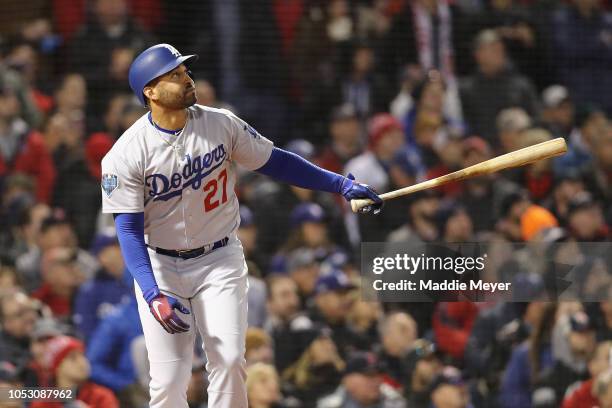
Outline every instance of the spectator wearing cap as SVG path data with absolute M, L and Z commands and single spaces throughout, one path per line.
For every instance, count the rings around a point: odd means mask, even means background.
M 547 229 L 559 226 L 558 222 L 552 213 L 545 208 L 537 205 L 529 205 L 520 216 L 520 223 L 521 239 L 525 241 L 533 241 L 541 238 L 543 232 Z
M 612 56 L 612 45 L 606 35 L 612 28 L 612 24 L 599 3 L 581 0 L 575 0 L 562 7 L 558 8 L 553 14 L 551 20 L 551 39 L 552 56 L 555 62 L 557 77 L 562 84 L 566 85 L 578 105 L 585 103 L 598 103 L 608 111 L 612 110 L 612 102 L 609 97 L 612 88 L 607 76 L 608 62 Z M 574 65 L 576 61 L 583 61 L 579 66 Z
M 344 172 L 353 174 L 357 178 L 379 191 L 385 191 L 388 187 L 389 182 L 388 167 L 390 163 L 398 152 L 405 144 L 405 137 L 401 123 L 391 115 L 387 113 L 381 113 L 373 116 L 369 123 L 369 149 L 365 152 L 350 160 L 345 167 Z
M 38 317 L 38 310 L 35 301 L 22 292 L 17 291 L 3 294 L 0 298 L 0 321 L 2 325 L 2 329 L 0 339 L 0 361 L 8 361 L 14 364 L 22 367 L 26 365 L 30 358 L 30 337 L 34 329 L 36 321 Z
M 598 376 L 610 369 L 610 357 L 612 349 L 612 342 L 605 341 L 598 344 L 588 364 L 588 369 L 590 376 L 588 380 L 581 382 L 578 386 L 573 389 L 569 389 L 560 408 L 591 408 L 595 406 L 601 406 L 600 402 L 593 393 L 593 386 Z
M 76 252 L 68 248 L 54 248 L 45 253 L 42 262 L 42 285 L 31 295 L 35 298 L 39 300 L 48 306 L 56 317 L 67 320 L 70 320 L 72 314 L 74 297 L 78 288 L 83 282 L 85 278 L 78 265 Z
M 449 243 L 454 243 L 469 242 L 473 235 L 473 222 L 463 206 L 453 201 L 448 201 L 443 203 L 438 209 L 435 215 L 438 231 L 438 238 L 443 241 Z
M 387 113 L 379 113 L 369 120 L 369 149 L 352 159 L 345 166 L 344 173 L 352 174 L 381 193 L 392 188 L 391 167 L 399 151 L 405 147 L 405 138 L 401 123 L 391 115 Z M 369 240 L 376 241 L 382 241 L 393 229 L 398 227 L 401 223 L 393 216 L 397 212 L 393 210 L 387 213 L 383 212 L 378 217 L 361 217 L 357 220 L 347 221 L 347 227 L 351 232 L 351 242 L 356 248 L 359 244 L 361 237 L 365 237 Z M 400 204 L 393 204 L 392 208 Z M 358 225 L 358 230 L 353 226 Z
M 102 319 L 97 327 L 90 336 L 86 352 L 91 368 L 90 380 L 109 388 L 117 394 L 122 401 L 129 400 L 131 391 L 139 387 L 132 357 L 132 342 L 144 333 L 138 316 L 136 301 L 133 297 L 125 304 L 119 306 Z
M 404 393 L 407 403 L 407 407 L 414 408 L 430 408 L 430 392 L 434 381 L 443 367 L 435 345 L 429 341 L 424 339 L 417 339 L 414 343 L 411 349 L 405 358 L 405 364 L 407 380 L 404 384 Z
M 0 180 L 11 174 L 22 173 L 29 175 L 36 181 L 36 200 L 50 204 L 55 181 L 56 171 L 50 153 L 46 147 L 42 135 L 32 129 L 24 119 L 18 93 L 15 87 L 6 82 L 0 76 L 0 126 L 3 130 L 0 145 Z
M 511 107 L 502 110 L 497 114 L 495 123 L 497 134 L 495 140 L 490 142 L 495 150 L 503 153 L 507 153 L 518 149 L 518 145 L 520 142 L 522 133 L 532 126 L 532 119 L 523 108 L 515 107 Z
M 574 123 L 574 115 L 575 111 L 573 102 L 566 87 L 557 84 L 547 87 L 542 93 L 542 103 L 543 107 L 541 115 L 541 125 L 545 128 L 555 137 L 559 137 L 568 138 Z
M 499 203 L 499 209 L 496 211 L 498 219 L 495 229 L 498 241 L 505 242 L 518 242 L 522 241 L 521 224 L 521 218 L 526 209 L 530 207 L 531 203 L 526 193 L 518 189 L 507 191 L 502 197 Z
M 278 403 L 281 400 L 280 385 L 278 374 L 273 366 L 265 363 L 259 362 L 247 368 L 247 376 L 246 385 L 249 404 L 250 408 L 270 408 L 279 407 Z
M 586 380 L 590 376 L 587 370 L 588 363 L 596 348 L 595 330 L 592 321 L 584 311 L 577 311 L 569 315 L 563 315 L 558 319 L 554 335 L 558 340 L 553 345 L 553 350 L 555 362 L 538 380 L 533 392 L 532 401 L 534 407 L 547 406 L 561 406 L 567 388 L 574 383 Z
M 323 271 L 316 282 L 314 292 L 314 306 L 310 311 L 310 316 L 313 321 L 324 325 L 330 328 L 332 333 L 332 338 L 336 345 L 341 356 L 346 356 L 351 350 L 367 348 L 367 343 L 366 339 L 360 336 L 349 327 L 347 323 L 347 316 L 354 301 L 354 299 L 351 293 L 355 288 L 346 275 L 340 270 L 333 269 L 329 271 Z
M 282 371 L 282 378 L 285 384 L 285 394 L 300 401 L 305 408 L 315 407 L 318 399 L 331 393 L 339 385 L 345 365 L 344 361 L 341 357 L 334 342 L 331 338 L 329 329 L 320 325 L 313 325 L 312 327 L 295 331 L 292 339 L 296 346 L 294 350 L 296 354 L 290 356 L 291 365 Z
M 329 141 L 320 154 L 315 158 L 315 162 L 320 166 L 326 169 L 334 172 L 341 173 L 349 160 L 361 153 L 363 147 L 362 136 L 362 127 L 354 107 L 349 104 L 343 104 L 333 109 L 329 125 Z
M 511 107 L 521 107 L 530 115 L 534 117 L 538 116 L 538 99 L 533 86 L 528 79 L 512 69 L 509 64 L 506 55 L 505 46 L 496 31 L 488 29 L 480 32 L 474 40 L 473 51 L 476 62 L 476 72 L 464 80 L 460 85 L 460 93 L 464 116 L 472 133 L 481 136 L 496 148 L 499 144 L 496 138 L 495 119 L 498 113 L 504 109 Z
M 318 261 L 322 261 L 329 256 L 337 252 L 343 252 L 330 237 L 330 233 L 332 229 L 328 222 L 329 216 L 326 210 L 319 204 L 312 202 L 305 202 L 298 205 L 291 211 L 290 216 L 291 233 L 285 239 L 285 243 L 279 252 L 272 260 L 272 270 L 277 271 L 291 271 L 291 259 L 298 253 L 304 254 L 308 252 Z M 305 265 L 302 261 L 297 263 Z
M 470 401 L 470 395 L 465 382 L 460 371 L 456 367 L 450 366 L 445 366 L 433 381 L 431 394 L 432 408 L 474 408 Z
M 76 294 L 73 319 L 86 344 L 100 322 L 118 306 L 129 302 L 129 298 L 133 297 L 131 280 L 127 278 L 125 267 L 116 236 L 112 235 L 99 234 L 94 240 L 91 252 L 98 260 L 100 268 L 94 277 L 80 285 Z
M 317 408 L 344 408 L 348 407 L 355 408 L 379 407 L 384 408 L 407 408 L 406 402 L 401 395 L 388 385 L 383 382 L 382 375 L 384 372 L 384 368 L 374 353 L 364 352 L 358 352 L 351 355 L 348 360 L 342 378 L 342 383 L 334 393 L 318 401 Z
M 30 348 L 31 358 L 28 364 L 28 369 L 27 374 L 33 374 L 29 376 L 26 375 L 24 383 L 27 386 L 36 386 L 43 387 L 50 386 L 51 382 L 50 373 L 45 367 L 46 357 L 46 351 L 45 344 L 52 338 L 66 334 L 68 331 L 68 327 L 61 324 L 55 319 L 48 317 L 44 317 L 37 320 L 31 335 L 31 339 Z
M 599 241 L 604 241 L 608 239 L 609 230 L 605 222 L 600 204 L 593 199 L 592 195 L 587 192 L 581 192 L 570 199 L 568 204 L 567 219 L 567 228 L 572 238 L 578 241 L 592 242 Z
M 58 336 L 46 342 L 46 367 L 53 375 L 53 386 L 61 388 L 71 389 L 75 394 L 76 400 L 81 402 L 92 408 L 118 408 L 119 404 L 112 391 L 105 387 L 88 381 L 90 373 L 90 364 L 85 356 L 83 343 L 75 338 L 67 336 Z M 60 402 L 49 402 L 38 401 L 30 403 L 32 408 L 59 408 L 64 405 Z
M 576 113 L 575 127 L 569 135 L 568 146 L 568 152 L 562 156 L 555 158 L 554 163 L 555 171 L 560 172 L 566 171 L 572 169 L 579 171 L 583 170 L 589 166 L 593 160 L 595 145 L 598 139 L 609 131 L 609 121 L 604 111 L 600 108 L 594 105 L 578 105 Z
M 408 314 L 404 312 L 393 312 L 385 316 L 380 323 L 379 328 L 379 335 L 382 346 L 378 357 L 385 366 L 388 383 L 396 388 L 400 388 L 407 380 L 407 376 L 410 374 L 405 365 L 405 357 L 412 348 L 417 337 L 417 325 L 414 319 Z

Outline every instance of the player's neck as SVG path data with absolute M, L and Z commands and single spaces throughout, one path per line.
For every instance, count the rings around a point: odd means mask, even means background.
M 151 118 L 156 125 L 161 128 L 169 130 L 177 130 L 181 129 L 185 126 L 187 119 L 187 109 L 173 110 L 167 110 L 158 107 L 158 108 L 151 110 Z

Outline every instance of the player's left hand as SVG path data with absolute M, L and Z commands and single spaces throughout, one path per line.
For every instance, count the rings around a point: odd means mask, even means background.
M 155 318 L 168 333 L 172 334 L 186 332 L 190 329 L 190 325 L 186 323 L 176 314 L 175 310 L 177 310 L 184 314 L 190 314 L 189 310 L 179 302 L 176 298 L 160 293 L 159 295 L 152 299 L 149 305 L 151 312 Z
M 358 211 L 362 213 L 369 213 L 378 214 L 382 209 L 384 202 L 370 186 L 356 182 L 354 176 L 349 173 L 342 184 L 341 193 L 345 199 L 349 202 L 354 199 L 368 199 L 373 201 L 375 203 L 364 207 Z

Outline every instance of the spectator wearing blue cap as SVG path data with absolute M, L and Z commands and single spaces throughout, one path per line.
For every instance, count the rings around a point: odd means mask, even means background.
M 293 257 L 300 259 L 304 257 L 295 254 L 305 255 L 308 252 L 315 261 L 319 263 L 324 262 L 327 258 L 340 253 L 344 253 L 338 245 L 336 245 L 336 241 L 330 237 L 330 232 L 332 228 L 328 223 L 329 218 L 327 210 L 317 203 L 311 202 L 305 202 L 294 207 L 290 214 L 289 218 L 291 227 L 291 232 L 285 240 L 285 244 L 272 260 L 271 269 L 277 272 L 287 272 L 291 273 L 294 268 L 291 266 Z M 305 291 L 309 293 L 312 288 Z M 297 263 L 305 265 L 305 263 L 299 262 Z
M 254 199 L 250 200 L 250 204 L 258 231 L 258 251 L 264 262 L 268 262 L 280 248 L 288 243 L 288 238 L 296 226 L 296 218 L 291 216 L 293 210 L 305 204 L 316 204 L 324 210 L 325 216 L 325 222 L 329 228 L 329 237 L 335 242 L 341 245 L 347 242 L 346 234 L 339 207 L 330 194 L 316 192 L 287 184 L 271 184 L 266 191 L 262 192 Z M 304 222 L 298 218 L 297 224 Z M 298 154 L 304 152 L 297 150 Z
M 117 305 L 128 302 L 133 295 L 131 287 L 131 281 L 127 277 L 126 271 L 118 242 L 115 236 L 101 234 L 96 236 L 92 245 L 91 252 L 98 260 L 100 267 L 94 277 L 88 280 L 79 287 L 75 300 L 75 312 L 73 318 L 78 329 L 86 343 L 102 319 L 115 309 Z
M 353 296 L 353 291 L 356 287 L 349 279 L 344 272 L 334 269 L 327 271 L 323 271 L 316 282 L 314 292 L 314 305 L 310 311 L 310 316 L 313 321 L 324 325 L 330 328 L 332 332 L 331 336 L 339 351 L 341 356 L 346 356 L 350 351 L 366 349 L 368 344 L 367 339 L 360 335 L 349 327 L 347 320 L 348 314 L 355 299 Z
M 459 204 L 453 201 L 448 201 L 441 204 L 436 213 L 435 217 L 438 227 L 439 239 L 447 243 L 462 242 L 470 242 L 473 232 L 473 223 L 465 208 Z
M 301 402 L 300 407 L 309 408 L 314 408 L 318 399 L 331 393 L 339 385 L 342 373 L 345 368 L 345 362 L 339 354 L 336 346 L 331 338 L 329 329 L 323 325 L 316 324 L 311 327 L 294 330 L 293 339 L 294 347 L 291 354 L 286 357 L 293 363 L 281 372 L 285 383 L 285 393 Z

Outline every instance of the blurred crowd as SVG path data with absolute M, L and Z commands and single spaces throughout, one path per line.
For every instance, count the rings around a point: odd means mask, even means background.
M 236 190 L 241 202 L 240 234 L 249 267 L 249 327 L 246 342 L 250 407 L 445 408 L 612 407 L 612 312 L 609 239 L 612 214 L 612 20 L 605 0 L 291 0 L 88 0 L 5 1 L 0 19 L 0 388 L 59 386 L 73 389 L 82 407 L 144 407 L 148 400 L 148 366 L 130 275 L 124 266 L 111 219 L 101 214 L 100 161 L 124 130 L 145 112 L 128 88 L 127 73 L 134 56 L 156 42 L 169 42 L 185 53 L 199 53 L 200 59 L 193 67 L 200 104 L 230 109 L 279 145 L 337 173 L 350 173 L 382 193 L 447 173 L 511 151 L 562 136 L 570 148 L 566 155 L 494 175 L 480 177 L 388 202 L 379 216 L 356 217 L 338 197 L 281 184 L 255 173 L 241 172 Z M 401 303 L 363 302 L 359 295 L 359 250 L 361 241 L 413 243 L 482 243 L 496 264 L 490 280 L 509 281 L 532 302 L 443 302 Z M 577 281 L 571 301 L 551 302 L 544 283 L 551 261 L 571 268 Z M 188 395 L 190 407 L 206 407 L 205 356 L 197 345 Z M 537 254 L 514 244 L 542 243 Z M 31 407 L 62 407 L 63 403 L 35 402 Z M 591 252 L 585 242 L 598 243 L 600 250 Z M 0 401 L 0 407 L 23 406 Z

